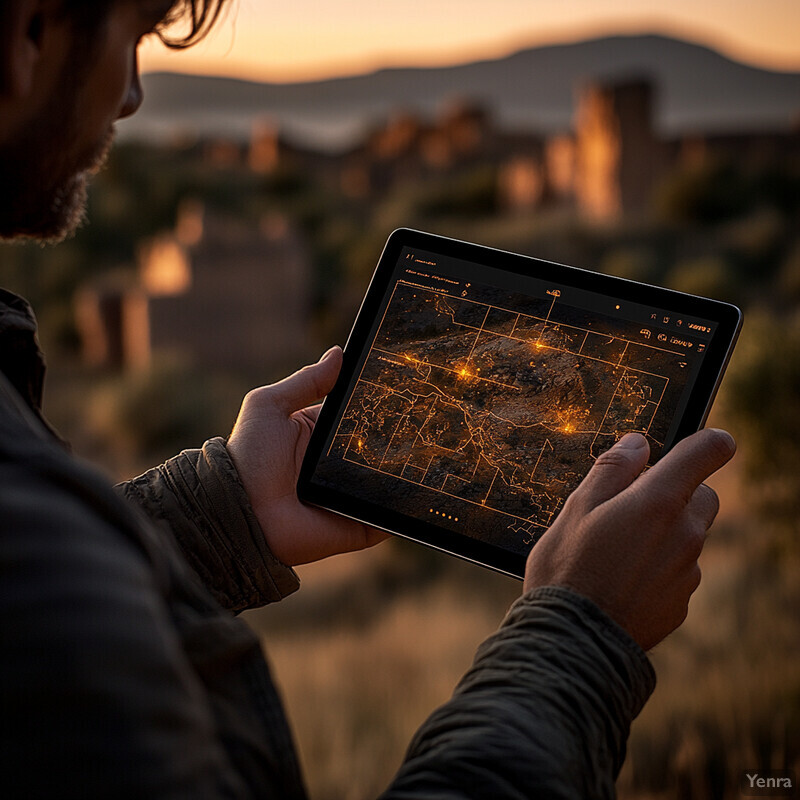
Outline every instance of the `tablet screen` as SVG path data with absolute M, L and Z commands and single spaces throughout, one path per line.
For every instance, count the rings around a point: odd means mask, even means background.
M 313 468 L 313 484 L 345 491 L 353 499 L 524 557 L 602 452 L 631 430 L 647 436 L 653 463 L 675 440 L 720 322 L 713 319 L 631 298 L 631 282 L 619 281 L 621 291 L 609 294 L 582 283 L 581 275 L 548 274 L 547 262 L 532 262 L 524 273 L 500 268 L 406 243 L 394 254 L 380 287 L 380 299 L 351 364 Z

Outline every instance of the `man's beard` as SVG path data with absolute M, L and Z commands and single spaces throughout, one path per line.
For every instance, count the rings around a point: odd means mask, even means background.
M 75 152 L 76 125 L 57 131 L 45 122 L 42 126 L 36 125 L 26 141 L 2 147 L 0 154 L 0 240 L 35 240 L 45 243 L 55 243 L 73 234 L 85 219 L 88 183 L 90 176 L 99 171 L 107 156 L 113 137 L 113 131 L 109 130 L 101 142 L 79 154 Z
M 56 243 L 73 234 L 85 219 L 89 178 L 99 171 L 107 157 L 114 135 L 112 123 L 107 130 L 94 133 L 95 141 L 86 141 L 92 134 L 86 127 L 86 115 L 80 102 L 85 93 L 85 83 L 93 68 L 96 51 L 90 40 L 78 37 L 65 63 L 69 66 L 63 70 L 61 83 L 54 88 L 48 102 L 14 138 L 0 143 L 0 241 L 36 240 L 43 243 Z M 102 30 L 92 30 L 98 37 Z

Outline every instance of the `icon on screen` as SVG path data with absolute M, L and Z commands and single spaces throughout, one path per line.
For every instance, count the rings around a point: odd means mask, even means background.
M 666 342 L 668 338 L 666 334 L 660 333 L 662 334 L 658 334 L 657 339 L 662 342 Z
M 640 330 L 640 334 L 646 339 L 649 339 L 651 336 L 651 331 L 648 329 L 644 328 Z

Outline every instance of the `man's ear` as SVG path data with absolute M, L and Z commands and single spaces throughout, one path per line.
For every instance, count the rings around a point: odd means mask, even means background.
M 45 0 L 4 0 L 0 16 L 0 95 L 7 97 L 23 97 L 31 91 L 41 56 L 45 25 L 54 12 L 54 4 Z

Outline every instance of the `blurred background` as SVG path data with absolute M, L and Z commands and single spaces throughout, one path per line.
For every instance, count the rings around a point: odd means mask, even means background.
M 241 0 L 207 42 L 181 54 L 149 41 L 142 52 L 146 101 L 138 115 L 120 124 L 117 147 L 91 190 L 88 225 L 59 247 L 0 246 L 0 285 L 28 296 L 37 312 L 50 367 L 45 409 L 79 454 L 95 459 L 116 479 L 132 476 L 181 449 L 229 432 L 245 391 L 294 370 L 346 337 L 385 238 L 397 226 L 409 226 L 737 303 L 745 310 L 745 327 L 709 423 L 734 432 L 740 453 L 713 481 L 723 505 L 701 563 L 705 575 L 685 625 L 652 653 L 660 683 L 633 729 L 618 791 L 621 798 L 736 798 L 742 769 L 800 768 L 800 49 L 800 5 L 794 0 L 691 2 L 568 2 L 447 0 L 270 4 Z M 304 589 L 282 603 L 247 615 L 263 639 L 292 720 L 313 799 L 360 800 L 375 796 L 390 780 L 417 725 L 449 695 L 480 641 L 496 627 L 521 587 L 513 580 L 395 540 L 371 550 L 300 569 Z

